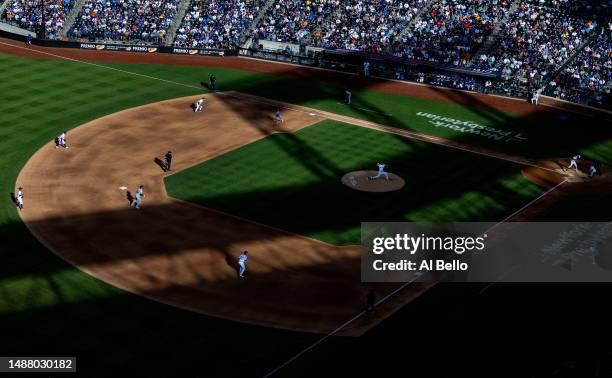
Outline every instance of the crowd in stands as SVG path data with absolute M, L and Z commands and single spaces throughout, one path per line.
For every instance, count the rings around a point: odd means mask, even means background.
M 487 52 L 481 55 L 475 63 L 475 68 L 487 71 L 498 71 L 505 77 L 509 77 L 525 80 L 532 86 L 542 85 L 543 80 L 572 55 L 586 40 L 590 31 L 596 26 L 595 22 L 572 17 L 562 12 L 549 8 L 544 8 L 526 3 L 521 3 L 517 12 L 513 13 L 506 22 L 496 44 Z
M 601 106 L 609 95 L 611 83 L 611 45 L 612 23 L 602 30 L 601 25 L 609 22 L 593 0 L 271 0 L 191 0 L 172 42 L 166 37 L 175 20 L 180 0 L 86 0 L 67 35 L 73 39 L 125 41 L 166 44 L 191 48 L 232 48 L 242 44 L 242 36 L 254 37 L 254 42 L 262 39 L 285 43 L 312 45 L 329 49 L 351 50 L 367 54 L 393 54 L 395 59 L 473 71 L 486 78 L 499 76 L 492 82 L 458 74 L 422 73 L 415 70 L 400 70 L 391 74 L 393 78 L 471 90 L 482 90 L 515 96 L 526 97 L 543 87 L 546 94 L 576 102 L 587 102 Z M 41 0 L 8 0 L 1 19 L 22 28 L 38 32 L 41 20 Z M 46 38 L 58 39 L 75 0 L 44 0 Z M 286 52 L 294 51 L 286 45 Z
M 168 30 L 177 11 L 178 0 L 87 0 L 80 11 L 74 24 L 69 31 L 68 36 L 75 39 L 79 39 L 125 41 L 155 43 L 163 43 Z
M 492 32 L 496 24 L 502 21 L 508 13 L 510 5 L 510 0 L 435 0 L 430 6 L 411 27 L 403 37 L 393 48 L 397 55 L 408 59 L 462 66 L 469 64 L 480 45 Z
M 193 0 L 177 32 L 174 43 L 178 46 L 197 48 L 227 48 L 239 45 L 241 34 L 251 26 L 265 0 Z
M 64 27 L 65 20 L 73 5 L 73 0 L 46 0 L 42 2 L 39 0 L 6 0 L 9 1 L 1 16 L 2 20 L 21 28 L 36 32 L 39 32 L 42 19 L 41 4 L 44 4 L 45 28 L 46 38 L 51 39 L 59 39 L 60 33 Z
M 365 51 L 371 53 L 383 53 L 424 5 L 427 0 L 277 0 L 268 11 L 258 26 L 256 33 L 257 38 L 281 42 L 302 43 L 327 48 Z
M 612 23 L 607 30 L 603 30 L 582 50 L 578 54 L 558 75 L 551 79 L 545 91 L 546 94 L 566 100 L 579 103 L 586 103 L 597 106 L 603 106 L 605 98 L 609 97 L 612 84 Z
M 310 45 L 322 45 L 322 31 L 326 29 L 325 25 L 331 17 L 338 9 L 343 0 L 277 0 L 270 8 L 263 17 L 255 31 L 257 38 L 281 42 L 298 43 L 306 43 Z
M 341 2 L 339 8 L 334 15 L 323 27 L 321 39 L 321 45 L 330 48 L 365 51 L 369 53 L 384 53 L 393 41 L 397 39 L 399 35 L 408 24 L 425 4 L 426 0 L 377 0 L 373 1 L 361 0 L 346 0 Z

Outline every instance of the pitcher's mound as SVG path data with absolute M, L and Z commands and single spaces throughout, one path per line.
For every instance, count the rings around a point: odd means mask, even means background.
M 383 178 L 382 177 L 376 180 L 369 180 L 368 177 L 377 175 L 378 171 L 354 171 L 344 175 L 341 180 L 344 185 L 356 190 L 368 192 L 390 192 L 399 190 L 405 186 L 405 181 L 399 176 L 390 172 L 388 181 Z

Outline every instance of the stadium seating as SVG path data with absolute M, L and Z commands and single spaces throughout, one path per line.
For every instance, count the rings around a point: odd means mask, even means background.
M 562 64 L 585 40 L 588 32 L 594 27 L 593 23 L 570 16 L 557 10 L 522 3 L 518 11 L 510 16 L 506 23 L 498 40 L 491 50 L 479 58 L 478 68 L 493 71 L 500 71 L 503 76 L 525 80 L 536 86 L 542 83 L 543 79 Z
M 495 0 L 491 1 L 479 0 L 435 0 L 430 7 L 410 29 L 409 31 L 394 49 L 399 55 L 405 58 L 424 61 L 457 65 L 467 65 L 479 46 L 491 32 L 495 24 L 505 16 L 509 8 L 509 2 L 505 0 Z
M 609 96 L 612 83 L 612 46 L 610 35 L 605 33 L 599 33 L 559 74 L 559 75 L 551 79 L 545 91 L 546 94 L 566 100 L 579 103 L 585 103 L 597 106 L 603 106 L 604 98 Z
M 80 11 L 74 24 L 67 35 L 72 38 L 84 38 L 88 39 L 122 41 L 149 42 L 159 43 L 163 42 L 177 10 L 178 0 L 87 0 Z
M 341 2 L 340 0 L 324 0 L 320 1 L 310 0 L 276 0 L 261 20 L 256 31 L 258 38 L 281 42 L 299 43 L 303 42 L 310 45 L 321 45 L 321 29 L 325 27 L 325 23 L 328 18 L 336 12 Z
M 545 94 L 576 102 L 587 102 L 601 107 L 610 90 L 610 37 L 612 23 L 602 27 L 604 17 L 583 1 L 565 0 L 191 0 L 181 21 L 176 19 L 180 0 L 86 0 L 68 33 L 69 38 L 76 39 L 168 44 L 167 35 L 172 25 L 178 25 L 172 45 L 193 48 L 234 48 L 250 37 L 274 41 L 377 54 L 392 55 L 410 62 L 423 62 L 497 75 L 502 79 L 487 84 L 486 91 L 522 97 L 543 88 Z M 406 68 L 390 73 L 391 77 L 470 90 L 484 90 L 483 81 L 455 74 L 425 74 Z M 2 15 L 2 20 L 26 29 L 35 30 L 41 19 L 40 0 L 6 0 L 10 2 Z M 58 38 L 75 0 L 47 0 L 45 9 L 47 38 Z
M 13 24 L 21 28 L 33 31 L 38 31 L 42 19 L 41 4 L 41 0 L 6 0 L 10 1 L 7 5 L 1 17 L 3 21 Z M 45 25 L 46 37 L 49 39 L 58 39 L 60 33 L 63 28 L 66 17 L 72 8 L 73 4 L 73 0 L 45 0 L 44 4 L 45 6 Z
M 398 0 L 370 1 L 359 0 L 342 1 L 338 11 L 334 18 L 326 25 L 323 37 L 323 45 L 331 48 L 366 51 L 372 53 L 383 53 L 389 46 L 391 41 L 395 39 L 412 19 L 418 11 L 427 2 L 423 0 L 402 1 Z
M 261 0 L 193 0 L 178 30 L 173 45 L 188 47 L 207 48 L 226 48 L 236 46 L 240 43 L 239 37 L 251 24 L 265 1 Z

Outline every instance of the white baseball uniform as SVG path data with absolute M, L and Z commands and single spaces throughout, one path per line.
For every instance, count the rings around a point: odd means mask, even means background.
M 376 176 L 370 177 L 370 179 L 375 180 L 381 177 L 382 176 L 384 176 L 386 180 L 390 180 L 389 179 L 388 173 L 384 171 L 386 165 L 382 163 L 377 163 L 378 169 L 378 173 Z
M 243 253 L 239 256 L 238 263 L 238 264 L 240 268 L 240 273 L 239 271 L 240 277 L 244 277 L 244 273 L 246 270 L 246 263 L 248 259 L 248 258 L 247 254 Z
M 577 161 L 581 159 L 581 156 L 579 155 L 575 155 L 577 156 L 572 157 L 570 164 L 568 167 L 568 169 L 572 168 L 573 167 L 575 168 L 576 172 L 578 172 L 578 168 Z
M 17 193 L 16 199 L 17 201 L 17 205 L 20 210 L 23 209 L 23 194 L 21 190 L 20 189 Z
M 195 106 L 195 112 L 199 112 L 203 111 L 204 99 L 200 99 L 196 101 Z
M 144 192 L 143 188 L 139 188 L 141 187 L 137 188 L 135 195 L 135 199 L 132 204 L 132 206 L 133 206 L 137 209 L 139 208 L 142 202 L 142 197 L 144 196 Z
M 63 132 L 63 133 L 58 136 L 58 145 L 64 147 L 64 148 L 68 148 L 67 144 L 66 143 L 66 133 Z

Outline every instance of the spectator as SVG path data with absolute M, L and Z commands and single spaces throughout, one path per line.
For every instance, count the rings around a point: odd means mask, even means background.
M 194 48 L 215 48 L 219 49 L 235 47 L 240 44 L 240 37 L 250 26 L 266 0 L 193 0 L 178 30 L 173 45 Z
M 435 0 L 430 7 L 410 29 L 402 39 L 393 48 L 397 55 L 409 59 L 464 66 L 469 64 L 476 50 L 491 33 L 495 24 L 499 22 L 506 16 L 509 10 L 509 2 L 505 0 Z
M 609 97 L 612 80 L 612 45 L 611 41 L 612 23 L 609 23 L 608 30 L 602 29 L 599 33 L 557 76 L 551 79 L 545 90 L 545 94 L 569 101 L 597 106 L 604 106 L 604 99 Z
M 342 1 L 340 0 L 276 0 L 261 20 L 256 31 L 257 38 L 265 39 L 280 42 L 299 43 L 303 43 L 311 45 L 323 45 L 322 39 L 322 31 L 326 29 L 326 23 L 333 13 L 336 12 Z
M 40 32 L 40 26 L 42 19 L 41 4 L 44 4 L 45 26 L 45 38 L 50 39 L 60 39 L 60 33 L 64 27 L 65 20 L 73 5 L 73 0 L 46 0 L 42 2 L 39 0 L 12 0 L 7 5 L 1 17 L 3 20 L 20 28 L 36 32 Z
M 84 6 L 80 11 L 74 24 L 68 34 L 72 38 L 86 38 L 92 40 L 126 41 L 144 43 L 163 43 L 169 28 L 176 13 L 179 0 L 86 0 Z

